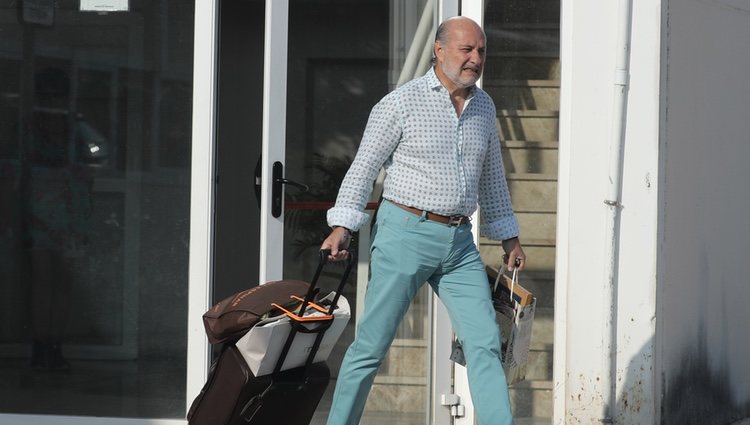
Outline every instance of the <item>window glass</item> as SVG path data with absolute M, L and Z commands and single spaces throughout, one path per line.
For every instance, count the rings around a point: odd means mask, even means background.
M 193 35 L 193 0 L 130 0 L 128 11 L 102 13 L 82 11 L 78 0 L 2 2 L 0 12 L 0 266 L 0 413 L 121 417 L 184 418 L 185 399 Z

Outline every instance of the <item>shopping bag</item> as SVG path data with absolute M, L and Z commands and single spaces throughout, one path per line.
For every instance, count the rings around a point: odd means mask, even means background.
M 516 268 L 513 272 L 512 277 L 506 276 L 504 265 L 498 272 L 490 267 L 487 268 L 488 276 L 496 275 L 492 288 L 492 298 L 496 313 L 496 319 L 502 335 L 502 345 L 501 349 L 502 359 L 507 381 L 509 385 L 525 380 L 531 341 L 533 320 L 535 315 L 536 299 L 531 293 L 518 283 L 518 273 Z
M 535 316 L 536 298 L 518 282 L 517 268 L 513 273 L 512 277 L 505 275 L 505 266 L 498 270 L 486 265 L 486 270 L 492 294 L 492 300 L 496 315 L 496 319 L 501 335 L 501 358 L 508 385 L 514 384 L 525 379 L 530 347 L 533 321 Z M 451 359 L 457 363 L 465 365 L 465 361 L 460 341 L 454 340 Z
M 255 376 L 263 376 L 273 372 L 292 327 L 292 319 L 288 316 L 284 315 L 263 320 L 259 322 L 235 344 Z M 280 371 L 286 370 L 304 365 L 314 345 L 317 335 L 316 328 L 323 326 L 323 322 L 314 319 L 327 315 L 323 310 L 308 309 L 304 315 L 307 321 L 302 324 L 305 329 L 297 332 L 290 347 Z M 337 306 L 332 315 L 332 323 L 328 324 L 314 359 L 313 363 L 325 361 L 341 335 L 351 316 L 350 306 L 345 297 L 339 296 Z M 334 299 L 335 291 L 318 301 L 316 305 L 322 305 Z

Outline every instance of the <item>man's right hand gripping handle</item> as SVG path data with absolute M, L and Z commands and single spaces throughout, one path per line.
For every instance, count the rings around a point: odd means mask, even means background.
M 327 238 L 323 242 L 320 248 L 322 250 L 330 250 L 331 254 L 328 256 L 329 261 L 337 261 L 345 259 L 349 254 L 348 249 L 352 239 L 352 235 L 350 230 L 344 227 L 339 226 L 335 226 Z

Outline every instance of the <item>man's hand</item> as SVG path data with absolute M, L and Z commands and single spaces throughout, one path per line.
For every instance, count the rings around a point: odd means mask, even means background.
M 347 258 L 348 254 L 348 250 L 351 240 L 351 234 L 349 230 L 343 227 L 335 227 L 329 235 L 323 242 L 320 248 L 322 250 L 330 249 L 331 253 L 328 258 L 329 261 L 339 261 Z
M 506 254 L 503 260 L 507 260 L 508 270 L 513 271 L 517 266 L 519 271 L 525 270 L 526 261 L 526 257 L 524 253 L 519 240 L 517 236 L 513 238 L 502 241 L 502 247 Z

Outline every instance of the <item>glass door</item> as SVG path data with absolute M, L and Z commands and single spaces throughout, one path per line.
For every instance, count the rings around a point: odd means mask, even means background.
M 4 1 L 0 7 L 0 150 L 0 380 L 0 424 L 51 424 L 182 423 L 186 408 L 188 284 L 192 156 L 193 42 L 195 1 L 191 0 L 143 0 L 88 2 L 73 0 Z
M 452 2 L 453 13 L 439 1 L 373 0 L 353 2 L 341 0 L 312 1 L 296 0 L 266 1 L 264 83 L 261 213 L 261 282 L 282 278 L 310 280 L 317 264 L 317 249 L 330 230 L 326 223 L 326 211 L 333 206 L 341 181 L 355 154 L 371 109 L 383 96 L 401 84 L 425 73 L 430 65 L 435 30 L 441 14 L 455 15 L 458 7 Z M 450 423 L 450 409 L 439 404 L 440 394 L 450 392 L 451 366 L 449 362 L 450 330 L 445 314 L 426 284 L 414 301 L 380 370 L 367 403 L 362 424 L 385 423 L 415 425 Z M 367 225 L 355 237 L 355 248 L 359 255 L 359 265 L 342 294 L 352 306 L 353 318 L 329 359 L 332 380 L 313 420 L 314 425 L 325 423 L 343 354 L 353 338 L 357 315 L 362 307 L 368 272 L 370 229 Z M 333 289 L 343 270 L 339 265 L 330 265 L 322 276 L 321 285 L 324 292 Z M 380 183 L 376 182 L 368 209 L 371 214 L 376 210 Z M 275 193 L 271 183 L 276 177 L 300 184 L 277 184 Z

